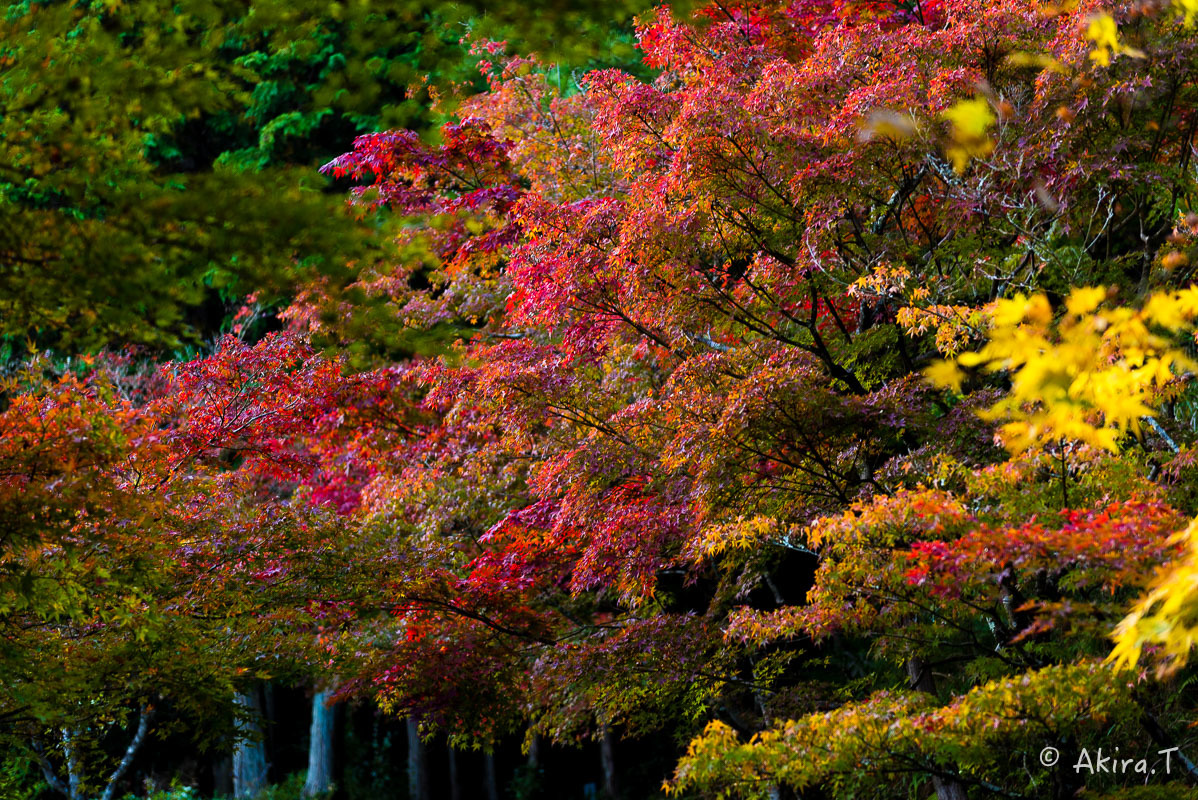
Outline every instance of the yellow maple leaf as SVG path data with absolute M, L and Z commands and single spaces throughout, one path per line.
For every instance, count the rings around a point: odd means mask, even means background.
M 963 172 L 970 159 L 989 155 L 994 149 L 994 141 L 988 133 L 997 120 L 988 101 L 982 97 L 969 100 L 961 100 L 943 112 L 941 116 L 951 123 L 950 135 L 951 143 L 946 149 L 946 153 L 952 162 L 955 170 L 959 173 Z

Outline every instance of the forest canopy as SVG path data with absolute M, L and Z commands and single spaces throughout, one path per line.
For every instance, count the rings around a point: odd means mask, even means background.
M 0 60 L 0 797 L 302 797 L 493 798 L 1185 798 L 1198 786 L 1193 648 L 1198 638 L 1198 285 L 1198 27 L 1193 2 L 788 0 L 662 6 L 550 3 L 536 9 L 413 2 L 183 2 L 172 6 L 70 1 L 8 6 Z

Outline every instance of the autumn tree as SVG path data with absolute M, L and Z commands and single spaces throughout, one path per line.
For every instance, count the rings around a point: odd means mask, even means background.
M 437 138 L 400 130 L 367 133 L 324 171 L 352 183 L 351 211 L 377 226 L 379 258 L 356 260 L 350 277 L 289 270 L 288 330 L 251 344 L 229 337 L 211 355 L 132 376 L 91 366 L 72 376 L 24 375 L 9 390 L 5 509 L 16 523 L 2 553 L 13 577 L 9 615 L 29 678 L 4 700 L 42 749 L 48 775 L 75 775 L 77 732 L 133 726 L 131 708 L 167 703 L 205 709 L 186 677 L 220 659 L 223 697 L 271 674 L 336 677 L 335 699 L 363 695 L 409 721 L 409 732 L 491 750 L 506 736 L 574 743 L 671 732 L 691 740 L 665 790 L 723 796 L 1074 797 L 1080 789 L 1117 795 L 1135 782 L 1180 797 L 1198 777 L 1186 755 L 1192 564 L 1192 371 L 1195 110 L 1193 13 L 1184 5 L 1038 7 L 1026 2 L 717 2 L 689 17 L 652 11 L 638 23 L 644 71 L 595 70 L 571 92 L 536 57 L 510 57 L 500 41 L 474 44 L 486 91 L 464 98 Z M 127 678 L 142 642 L 195 642 L 196 659 L 179 661 L 177 693 L 156 662 Z M 1133 753 L 1130 773 L 1084 773 L 1074 766 L 1099 747 Z M 85 644 L 116 665 L 79 688 L 76 665 Z M 153 20 L 133 17 L 119 46 L 147 54 Z M 107 700 L 70 717 L 51 701 L 69 690 Z M 106 35 L 104 10 L 62 17 Z M 61 686 L 33 679 L 41 662 L 60 664 Z M 206 41 L 197 21 L 181 41 Z M 612 792 L 619 765 L 604 759 Z
M 408 547 L 444 568 L 442 596 L 395 586 L 397 638 L 354 684 L 399 710 L 471 735 L 503 713 L 557 739 L 710 723 L 680 764 L 672 789 L 766 797 L 816 786 L 835 795 L 1056 796 L 1125 786 L 1117 777 L 1081 778 L 1067 758 L 1098 745 L 1176 747 L 1186 707 L 1106 665 L 1110 632 L 1158 567 L 1177 555 L 1168 538 L 1191 508 L 1174 452 L 1193 432 L 1139 422 L 1155 408 L 1189 402 L 1183 357 L 1147 358 L 1184 333 L 1190 240 L 1193 38 L 1185 10 L 960 3 L 718 4 L 685 21 L 662 13 L 641 19 L 639 44 L 660 77 L 647 81 L 614 70 L 591 73 L 583 95 L 565 97 L 528 61 L 496 62 L 489 92 L 468 101 L 435 147 L 401 131 L 366 136 L 327 169 L 362 182 L 355 201 L 410 220 L 397 243 L 405 259 L 363 277 L 360 292 L 407 327 L 451 324 L 463 332 L 459 350 L 422 370 L 432 408 L 469 446 L 376 474 L 365 491 L 364 519 L 403 533 Z M 316 285 L 290 318 L 331 341 L 354 339 L 356 309 L 324 298 Z M 1066 755 L 1054 770 L 1030 763 L 1050 743 Z M 1160 780 L 1170 792 L 1192 777 L 1180 771 Z M 956 367 L 925 368 L 968 350 Z

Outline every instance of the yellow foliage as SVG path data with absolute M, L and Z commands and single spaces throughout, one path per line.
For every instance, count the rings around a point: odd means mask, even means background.
M 990 418 L 1009 420 L 1001 429 L 1007 446 L 1016 453 L 1054 442 L 1078 441 L 1115 452 L 1122 435 L 1138 432 L 1140 419 L 1154 414 L 1154 407 L 1177 380 L 1176 369 L 1195 370 L 1195 362 L 1163 335 L 1192 329 L 1198 319 L 1198 286 L 1186 290 L 1153 294 L 1141 308 L 1109 307 L 1109 293 L 1101 287 L 1076 288 L 1066 300 L 1063 316 L 1054 322 L 1052 307 L 1043 295 L 999 300 L 992 309 L 989 339 L 982 349 L 933 366 L 926 374 L 932 382 L 959 390 L 964 374 L 960 367 L 977 367 L 989 372 L 1008 372 L 1012 389 L 984 414 Z M 1173 671 L 1185 663 L 1198 638 L 1198 520 L 1172 539 L 1185 551 L 1156 581 L 1148 594 L 1139 601 L 1114 632 L 1115 647 L 1109 659 L 1119 666 L 1135 667 L 1147 646 L 1159 647 L 1162 651 L 1161 672 Z
M 946 388 L 950 388 L 957 393 L 961 392 L 965 374 L 953 361 L 944 360 L 934 363 L 923 372 L 927 379 L 934 385 Z
M 970 158 L 984 157 L 994 151 L 994 142 L 989 132 L 997 120 L 986 98 L 976 98 L 971 100 L 961 100 L 942 113 L 943 117 L 951 123 L 950 136 L 952 144 L 946 148 L 946 153 L 958 173 L 963 172 Z
M 1093 16 L 1090 21 L 1086 34 L 1087 38 L 1094 42 L 1095 48 L 1090 54 L 1090 59 L 1103 66 L 1109 66 L 1113 54 L 1119 52 L 1120 47 L 1117 36 L 1117 27 L 1113 18 L 1108 13 L 1101 13 Z
M 887 110 L 875 110 L 863 121 L 859 135 L 859 140 L 868 141 L 878 137 L 900 141 L 910 138 L 920 131 L 917 121 L 909 115 Z
M 695 544 L 695 554 L 704 557 L 712 557 L 720 555 L 728 550 L 749 550 L 760 546 L 762 542 L 773 540 L 781 537 L 777 520 L 771 517 L 756 516 L 746 519 L 742 518 L 733 523 L 707 527 Z
M 848 287 L 848 294 L 853 297 L 873 296 L 880 297 L 887 297 L 901 294 L 911 277 L 911 273 L 905 266 L 883 263 L 876 267 L 867 275 L 863 276 Z
M 935 329 L 937 350 L 945 356 L 952 356 L 960 352 L 970 338 L 975 336 L 983 330 L 989 306 L 978 308 L 961 305 L 934 305 L 926 307 L 906 306 L 897 312 L 896 321 L 909 335 L 918 336 Z
M 1196 16 L 1198 16 L 1198 0 L 1174 0 L 1173 7 L 1176 12 L 1182 17 L 1183 24 L 1187 27 L 1192 27 Z
M 1069 72 L 1059 60 L 1044 54 L 1018 51 L 1008 55 L 1006 60 L 1008 65 L 1018 67 L 1033 67 L 1061 74 Z
M 1049 443 L 1077 441 L 1115 452 L 1118 440 L 1127 433 L 1138 434 L 1140 419 L 1151 414 L 1159 393 L 1176 379 L 1174 368 L 1194 369 L 1194 363 L 1157 331 L 1178 332 L 1198 319 L 1198 288 L 1154 295 L 1140 310 L 1126 307 L 1104 308 L 1107 292 L 1101 287 L 1075 289 L 1065 302 L 1065 314 L 1054 325 L 1052 308 L 1044 295 L 998 300 L 991 312 L 989 340 L 981 350 L 960 355 L 955 361 L 937 365 L 925 374 L 936 384 L 958 388 L 963 376 L 959 367 L 978 367 L 990 372 L 1006 371 L 1011 376 L 1011 390 L 985 413 L 988 418 L 1008 420 L 1001 430 L 1006 445 L 1015 453 Z
M 1171 540 L 1185 546 L 1185 552 L 1170 567 L 1159 576 L 1148 594 L 1136 603 L 1131 612 L 1118 626 L 1114 635 L 1116 645 L 1109 658 L 1118 666 L 1135 667 L 1146 646 L 1160 646 L 1164 656 L 1158 671 L 1163 674 L 1175 671 L 1186 663 L 1191 650 L 1198 641 L 1198 519 Z
M 1050 3 L 1041 4 L 1038 9 L 1041 14 L 1046 17 L 1054 17 L 1063 14 L 1071 13 L 1077 9 L 1078 4 L 1078 0 L 1066 0 L 1060 4 Z
M 1098 64 L 1102 66 L 1109 66 L 1114 54 L 1122 54 L 1137 58 L 1142 58 L 1146 55 L 1139 50 L 1125 46 L 1118 39 L 1118 30 L 1116 22 L 1109 14 L 1102 12 L 1090 17 L 1086 34 L 1087 38 L 1093 42 L 1095 46 L 1089 57 Z M 1184 0 L 1188 2 L 1194 2 L 1194 0 Z

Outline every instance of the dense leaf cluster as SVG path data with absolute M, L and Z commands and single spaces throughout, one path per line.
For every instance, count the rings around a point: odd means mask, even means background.
M 246 107 L 261 136 L 214 161 L 232 199 L 213 207 L 168 147 L 149 153 L 140 118 L 105 116 L 98 105 L 38 112 L 36 89 L 3 86 L 30 109 L 27 195 L 9 183 L 9 207 L 51 230 L 109 237 L 178 199 L 206 215 L 168 214 L 180 247 L 135 233 L 90 245 L 125 265 L 108 286 L 69 278 L 87 262 L 60 242 L 36 287 L 55 336 L 135 323 L 128 297 L 175 292 L 199 275 L 235 277 L 292 293 L 279 333 L 252 343 L 228 336 L 207 357 L 153 368 L 106 356 L 64 376 L 39 363 L 12 379 L 0 419 L 0 510 L 4 511 L 0 621 L 12 670 L 0 707 L 51 774 L 155 703 L 173 704 L 192 720 L 230 716 L 231 689 L 259 676 L 316 676 L 464 743 L 671 734 L 690 740 L 663 792 L 718 797 L 1016 797 L 1124 796 L 1138 782 L 1159 796 L 1186 797 L 1198 772 L 1180 755 L 1164 772 L 1160 753 L 1190 748 L 1195 502 L 1193 351 L 1198 42 L 1189 6 L 839 0 L 714 3 L 689 16 L 656 10 L 638 22 L 646 71 L 594 70 L 572 91 L 536 58 L 507 56 L 498 42 L 476 47 L 485 89 L 462 100 L 437 138 L 398 130 L 365 133 L 324 172 L 353 185 L 348 215 L 300 224 L 303 202 L 235 200 L 278 160 L 312 158 L 327 131 L 392 121 L 381 105 L 284 108 L 360 74 L 332 55 L 356 29 L 322 21 L 264 60 L 253 44 L 292 17 L 263 17 L 245 30 L 204 26 L 205 3 L 174 20 L 75 6 L 12 17 L 31 39 L 60 24 L 64 58 L 26 67 L 67 83 L 92 59 L 149 57 L 153 36 L 234 54 L 189 92 L 162 90 L 163 114 L 198 108 L 205 125 L 222 125 L 224 86 L 257 85 Z M 215 230 L 272 244 L 214 266 L 181 255 Z M 306 238 L 372 225 L 374 255 L 352 259 L 315 239 L 277 245 L 289 225 Z M 1133 753 L 1145 770 L 1110 774 L 1073 768 L 1097 748 Z M 396 41 L 366 71 L 413 55 Z M 346 272 L 307 269 L 306 247 Z M 254 305 L 237 315 L 234 329 L 249 339 Z M 99 158 L 96 140 L 124 149 L 118 159 Z M 291 220 L 263 239 L 270 213 Z M 54 158 L 82 158 L 60 176 Z

